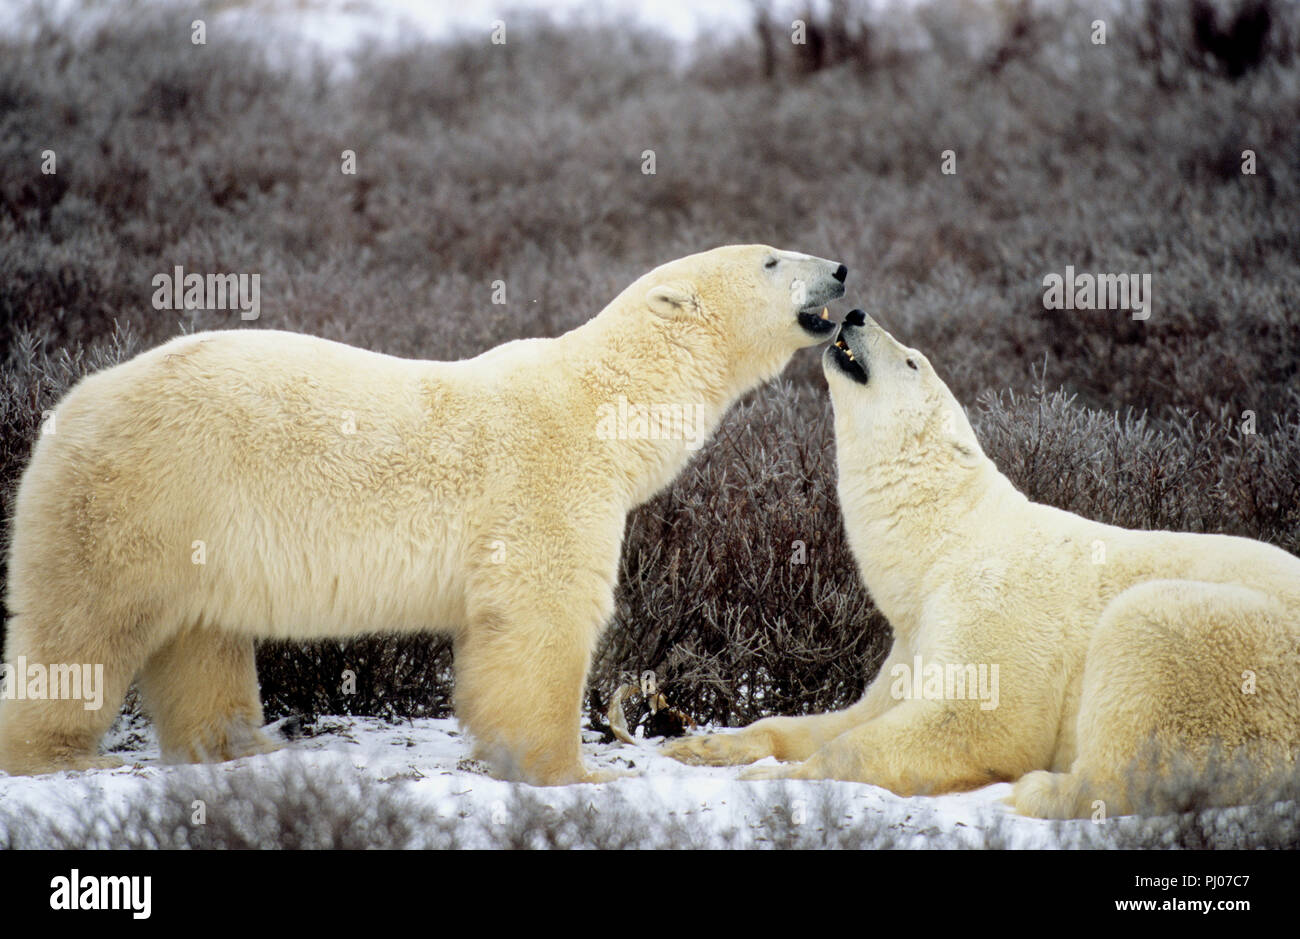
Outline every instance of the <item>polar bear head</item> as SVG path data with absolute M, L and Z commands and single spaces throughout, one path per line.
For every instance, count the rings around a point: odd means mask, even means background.
M 776 375 L 796 350 L 828 340 L 838 326 L 824 305 L 844 295 L 847 268 L 839 262 L 762 245 L 730 245 L 675 260 L 650 271 L 629 289 L 656 318 L 674 324 L 684 334 L 704 335 L 713 349 L 724 350 L 736 385 L 746 387 Z
M 834 342 L 827 347 L 823 361 L 835 413 L 837 447 L 843 455 L 840 462 L 864 467 L 889 460 L 912 466 L 970 469 L 982 466 L 988 462 L 961 405 L 921 353 L 900 343 L 857 308 L 849 313 Z

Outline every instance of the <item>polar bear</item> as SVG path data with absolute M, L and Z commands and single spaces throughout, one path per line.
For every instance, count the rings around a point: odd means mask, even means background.
M 580 759 L 579 705 L 593 645 L 610 614 L 626 514 L 668 485 L 741 394 L 777 374 L 798 349 L 826 341 L 837 326 L 822 305 L 844 294 L 845 265 L 760 245 L 725 246 L 665 264 L 641 277 L 587 323 L 557 338 L 515 340 L 463 362 L 406 360 L 300 334 L 265 330 L 232 330 L 183 336 L 83 380 L 62 399 L 20 482 L 9 565 L 7 663 L 103 665 L 102 709 L 68 697 L 14 694 L 12 680 L 0 705 L 0 768 L 21 775 L 114 765 L 96 749 L 135 677 L 168 760 L 229 759 L 267 749 L 252 651 L 255 637 L 307 639 L 409 631 L 444 631 L 454 636 L 456 714 L 501 774 L 542 785 L 601 780 Z
M 1176 809 L 1189 780 L 1208 804 L 1234 804 L 1266 797 L 1273 783 L 1293 771 L 1300 742 L 1300 559 L 1267 544 L 1238 537 L 1121 529 L 1027 500 L 984 454 L 962 409 L 926 359 L 854 310 L 824 356 L 837 440 L 838 491 L 848 538 L 866 587 L 895 632 L 891 653 L 861 700 L 846 710 L 822 715 L 765 718 L 736 733 L 683 738 L 665 749 L 684 762 L 737 765 L 768 757 L 797 762 L 749 767 L 744 777 L 861 780 L 904 795 L 967 790 L 998 781 L 1016 781 L 1009 802 L 1022 814 L 1056 819 Z

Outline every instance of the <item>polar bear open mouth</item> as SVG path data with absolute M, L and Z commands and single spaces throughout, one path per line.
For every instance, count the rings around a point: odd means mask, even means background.
M 823 336 L 836 328 L 838 324 L 830 318 L 828 309 L 823 306 L 819 311 L 814 307 L 807 308 L 798 312 L 797 319 L 802 328 L 816 336 Z
M 845 330 L 849 327 L 845 326 L 840 331 L 833 342 L 827 349 L 827 354 L 834 362 L 837 367 L 852 379 L 865 385 L 868 380 L 868 374 L 865 364 L 857 360 L 845 337 Z

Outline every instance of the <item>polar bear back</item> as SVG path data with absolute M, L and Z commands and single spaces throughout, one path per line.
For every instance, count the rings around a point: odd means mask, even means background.
M 56 409 L 54 431 L 41 437 L 19 498 L 33 519 L 79 519 L 82 532 L 70 557 L 67 539 L 39 527 L 16 532 L 14 553 L 50 571 L 72 566 L 111 585 L 123 577 L 147 576 L 183 586 L 167 602 L 187 596 L 190 608 L 167 613 L 182 620 L 207 608 L 225 611 L 224 628 L 289 636 L 327 635 L 363 622 L 375 629 L 401 629 L 459 615 L 456 555 L 465 547 L 464 512 L 439 511 L 439 503 L 461 500 L 483 486 L 489 424 L 473 383 L 438 381 L 454 365 L 401 359 L 294 333 L 247 330 L 185 336 L 81 381 Z M 422 608 L 422 598 L 442 597 L 443 610 Z M 24 583 L 14 581 L 12 601 L 22 608 Z M 458 415 L 455 421 L 437 422 L 439 410 Z M 279 598 L 296 596 L 292 611 Z

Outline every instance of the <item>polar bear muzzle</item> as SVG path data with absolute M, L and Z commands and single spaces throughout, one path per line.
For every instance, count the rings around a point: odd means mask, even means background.
M 796 314 L 800 326 L 810 335 L 820 338 L 828 337 L 835 329 L 837 325 L 824 305 L 844 295 L 848 269 L 844 264 L 817 258 L 805 258 L 803 263 L 812 262 L 821 268 L 813 279 L 811 286 L 800 280 L 795 281 L 803 286 L 806 291 L 806 303 Z M 831 270 L 829 265 L 837 265 Z
M 866 320 L 864 311 L 857 308 L 848 314 L 834 341 L 827 349 L 825 356 L 826 367 L 836 368 L 858 383 L 866 384 L 869 378 L 864 331 Z

